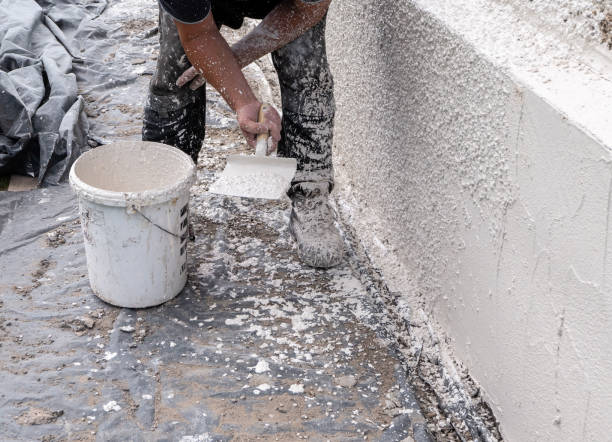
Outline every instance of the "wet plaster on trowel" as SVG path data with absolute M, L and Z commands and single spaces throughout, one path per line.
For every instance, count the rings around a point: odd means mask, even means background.
M 246 198 L 269 198 L 272 196 L 279 199 L 286 197 L 285 194 L 289 187 L 289 180 L 278 174 L 265 170 L 255 173 L 251 173 L 243 175 L 232 175 L 222 174 L 220 178 L 215 182 L 214 188 L 214 192 L 227 195 L 238 194 Z
M 387 302 L 400 325 L 404 317 L 405 353 L 414 363 L 412 374 L 426 382 L 442 405 L 455 401 L 478 426 L 488 421 L 485 401 L 499 418 L 503 435 L 510 440 L 606 440 L 610 395 L 606 380 L 612 371 L 612 361 L 607 350 L 612 304 L 609 297 L 611 269 L 609 235 L 611 172 L 609 147 L 612 140 L 609 107 L 612 103 L 609 72 L 587 58 L 573 57 L 575 41 L 560 41 L 512 15 L 513 8 L 489 2 L 346 2 L 332 6 L 328 31 L 330 57 L 336 81 L 337 115 L 335 160 L 339 210 L 366 246 L 366 253 L 381 269 L 388 285 Z M 484 425 L 493 438 L 496 429 Z

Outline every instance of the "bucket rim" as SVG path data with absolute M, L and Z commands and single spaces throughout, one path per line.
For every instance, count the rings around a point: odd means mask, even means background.
M 144 141 L 120 141 L 99 146 L 84 153 L 73 163 L 69 175 L 69 181 L 72 188 L 79 197 L 95 203 L 107 206 L 122 207 L 136 206 L 141 207 L 164 203 L 189 191 L 195 180 L 195 165 L 191 157 L 177 148 L 156 142 Z M 133 146 L 135 143 L 166 151 L 177 158 L 188 166 L 186 176 L 175 184 L 165 188 L 140 192 L 124 192 L 101 189 L 85 183 L 76 173 L 76 168 L 80 162 L 89 155 L 98 150 L 120 145 Z

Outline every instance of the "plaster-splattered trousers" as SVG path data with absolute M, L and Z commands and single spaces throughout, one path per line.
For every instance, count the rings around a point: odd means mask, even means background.
M 297 39 L 272 54 L 281 89 L 282 103 L 282 138 L 278 148 L 279 156 L 297 158 L 298 170 L 294 182 L 329 182 L 330 190 L 333 185 L 332 144 L 335 105 L 333 91 L 333 80 L 326 55 L 325 34 L 326 18 Z M 159 23 L 160 47 L 156 71 L 150 83 L 149 94 L 145 107 L 142 140 L 156 141 L 175 146 L 187 153 L 196 161 L 203 142 L 205 130 L 205 86 L 191 92 L 188 86 L 179 89 L 175 83 L 178 78 L 190 65 L 184 53 L 173 19 L 165 11 L 160 11 Z

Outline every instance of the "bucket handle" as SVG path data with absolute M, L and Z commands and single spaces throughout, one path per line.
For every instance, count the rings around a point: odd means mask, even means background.
M 177 238 L 182 241 L 185 237 L 186 237 L 187 233 L 185 235 L 181 235 L 174 233 L 159 225 L 154 222 L 148 217 L 143 213 L 142 213 L 136 205 L 131 205 L 130 207 L 131 211 L 132 211 L 139 214 L 140 215 L 154 226 L 163 231 Z

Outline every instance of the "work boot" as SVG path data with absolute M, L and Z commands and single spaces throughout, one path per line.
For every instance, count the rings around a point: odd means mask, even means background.
M 329 186 L 327 182 L 322 183 L 302 182 L 293 185 L 288 193 L 292 201 L 292 209 L 290 217 L 289 229 L 297 243 L 298 249 L 298 255 L 305 264 L 317 268 L 330 268 L 340 264 L 344 256 L 344 246 L 342 238 L 335 224 L 335 214 L 328 201 L 329 193 Z

